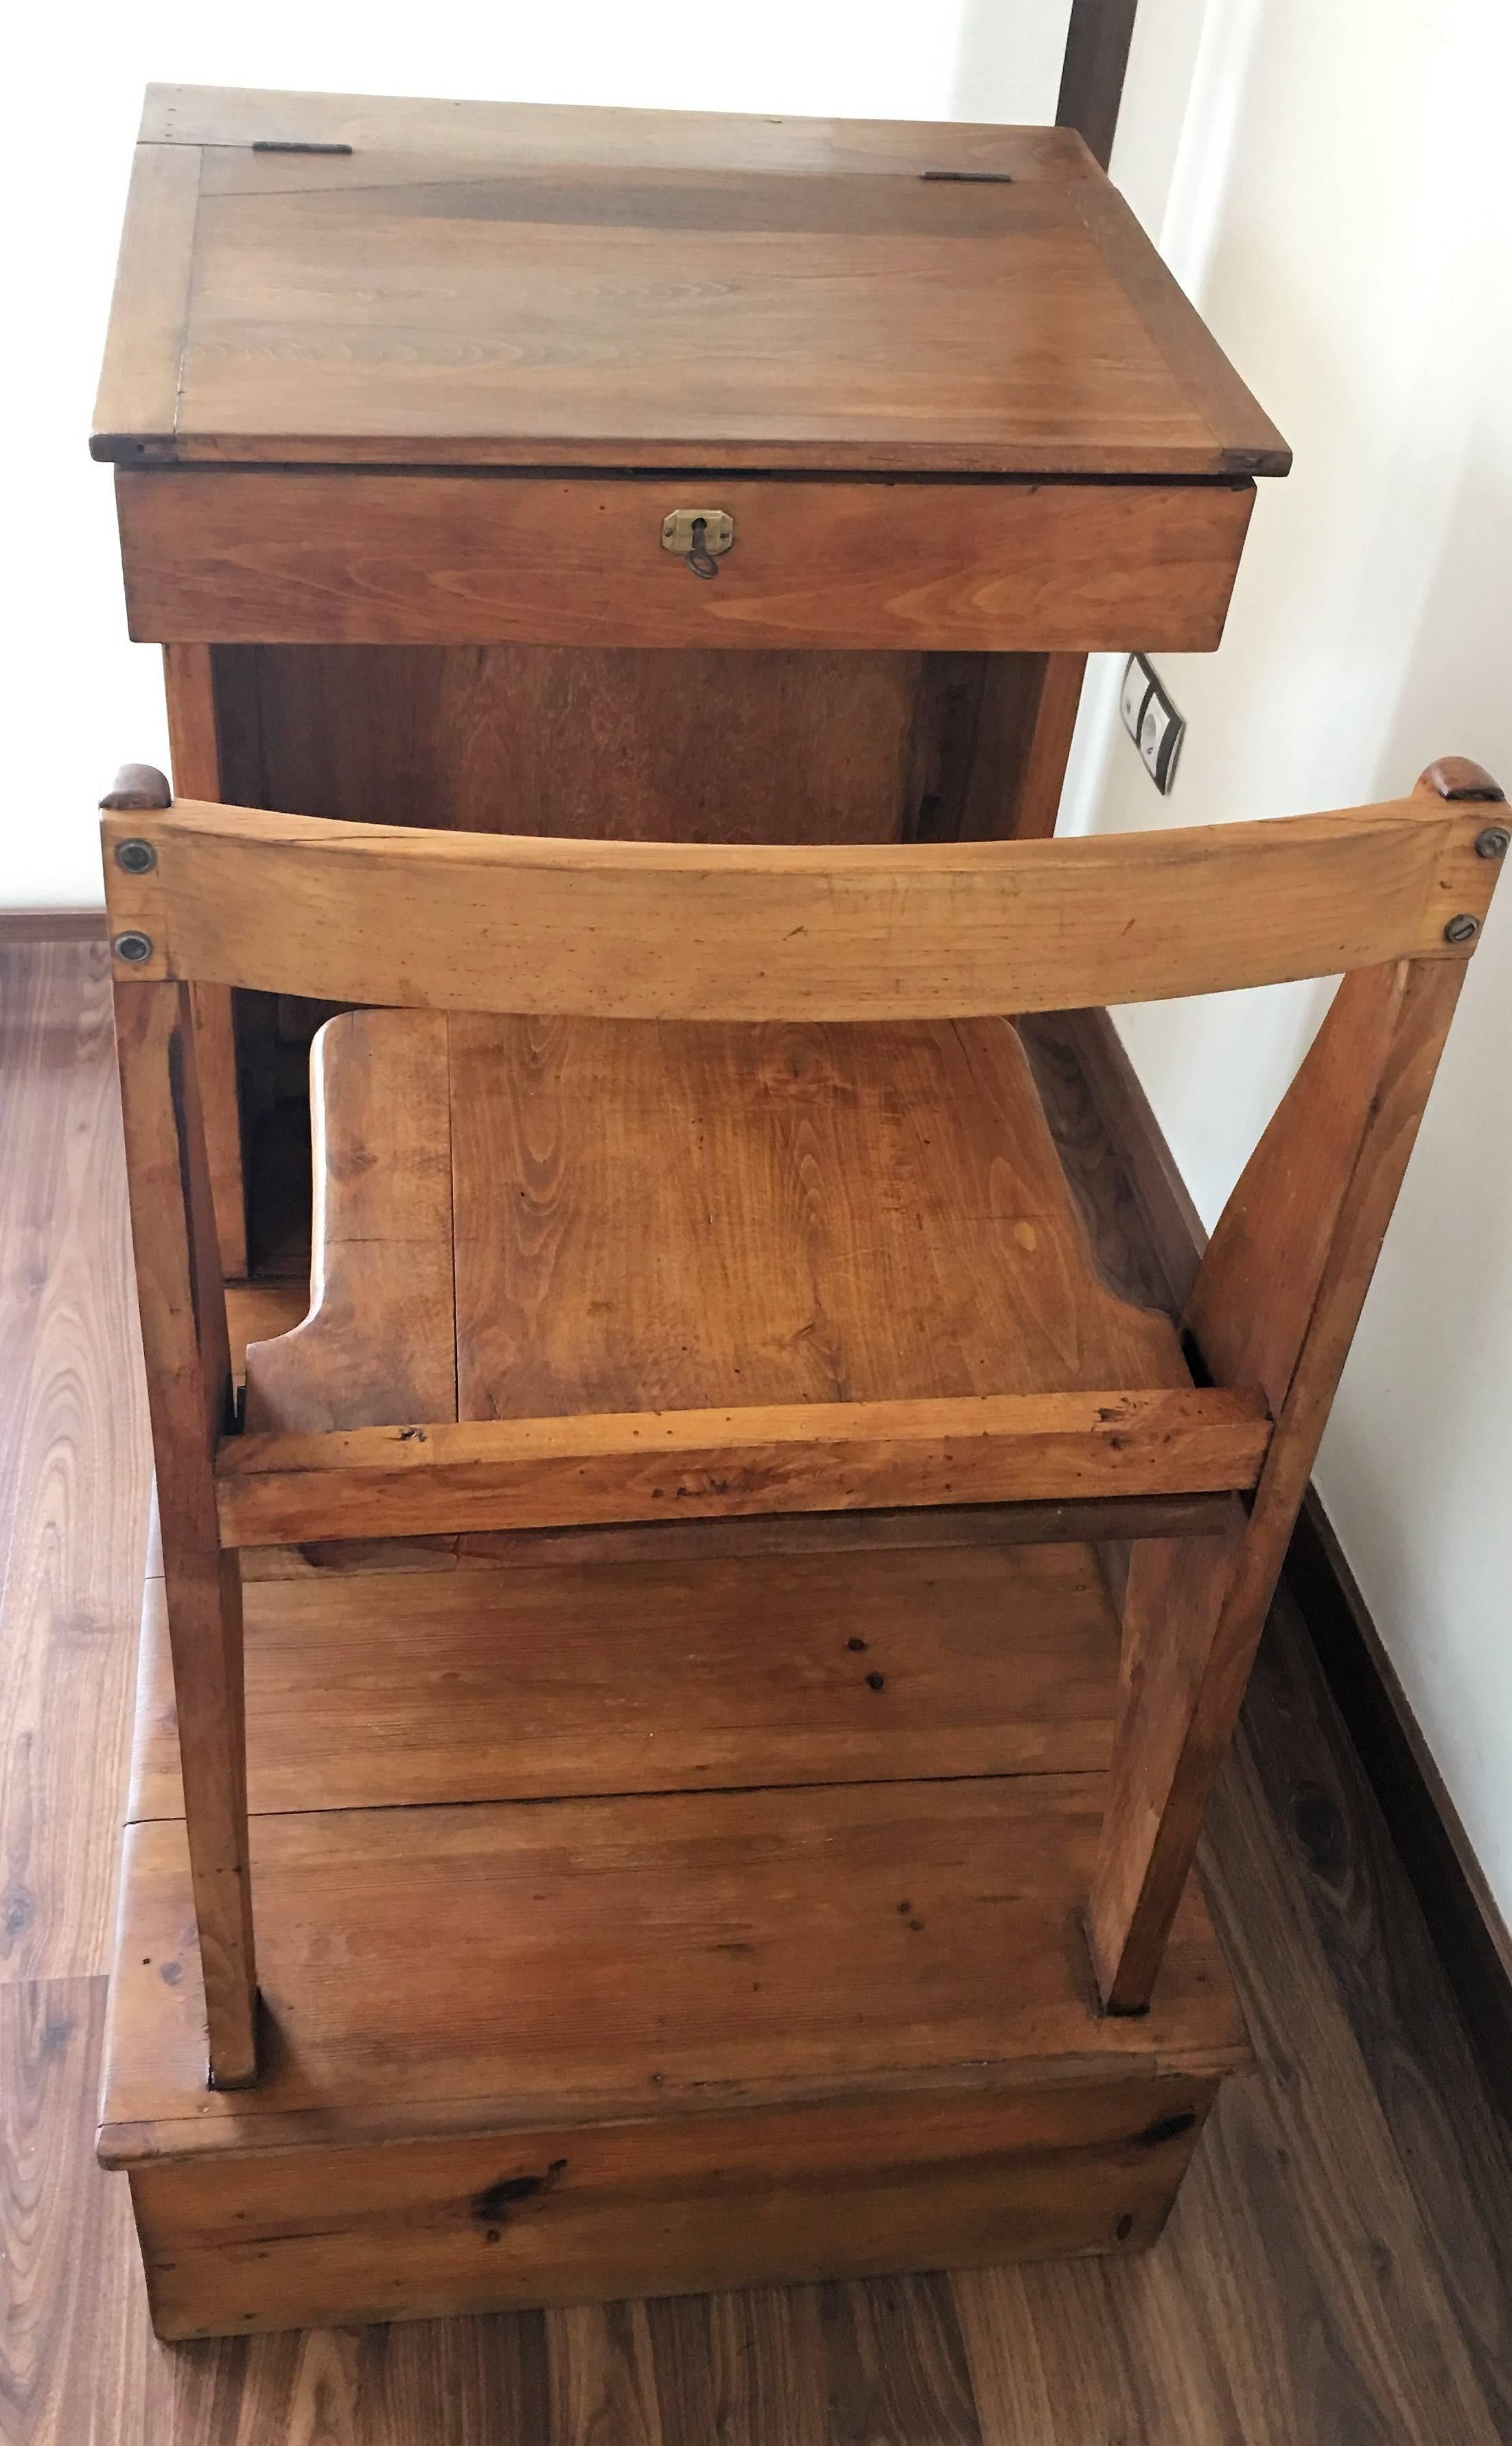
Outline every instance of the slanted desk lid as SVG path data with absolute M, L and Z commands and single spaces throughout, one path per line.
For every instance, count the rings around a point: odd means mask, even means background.
M 96 456 L 134 463 L 193 461 L 534 466 L 696 467 L 1193 477 L 1286 472 L 1290 455 L 1080 141 L 1069 129 L 763 118 L 152 86 L 146 97 L 92 447 Z

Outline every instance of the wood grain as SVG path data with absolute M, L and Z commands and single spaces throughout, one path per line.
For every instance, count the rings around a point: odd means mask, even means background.
M 624 1569 L 607 1564 L 388 1576 L 361 1584 L 310 1577 L 256 1584 L 245 1591 L 250 1807 L 253 1814 L 753 1785 L 904 1779 L 922 1776 L 1101 1771 L 1111 1754 L 1118 1628 L 1090 1548 L 1063 1547 L 766 1557 Z M 161 1584 L 146 1590 L 129 1820 L 181 1815 L 182 1804 Z
M 0 955 L 0 1984 L 103 1973 L 110 1961 L 113 1876 L 124 1756 L 120 1730 L 129 1699 L 150 1461 L 130 1287 L 124 1189 L 103 948 L 62 945 Z
M 103 1976 L 57 1976 L 0 1985 L 0 2093 L 5 2108 L 5 2149 L 0 2154 L 0 2246 L 5 2272 L 5 2330 L 0 2355 L 0 2434 L 13 2446 L 77 2446 L 86 2438 L 150 2446 L 166 2403 L 158 2377 L 128 2202 L 95 2164 L 91 2143 L 107 1991 Z
M 1067 130 L 1047 127 L 675 110 L 667 111 L 319 93 L 153 82 L 146 86 L 138 141 L 151 144 L 227 146 L 244 154 L 260 138 L 350 144 L 347 162 L 242 163 L 242 169 L 362 181 L 366 156 L 412 154 L 410 177 L 422 181 L 434 165 L 460 174 L 498 168 L 500 155 L 532 170 L 567 160 L 585 170 L 656 166 L 699 171 L 756 169 L 845 176 L 912 171 L 922 149 L 943 166 L 1003 171 L 1017 179 L 1086 176 L 1084 148 Z
M 1095 1273 L 1014 1029 L 1004 1022 L 889 1027 L 654 1027 L 457 1017 L 450 1021 L 450 1104 L 453 1120 L 457 1416 L 476 1420 L 591 1411 L 947 1398 L 1114 1386 L 1180 1387 L 1190 1382 L 1167 1323 L 1116 1300 Z M 358 1249 L 351 1252 L 351 1305 L 396 1346 L 412 1344 L 416 1327 Z M 327 1103 L 345 1096 L 345 1021 L 327 1034 Z M 344 1410 L 336 1424 L 383 1423 L 446 1413 Z M 385 1143 L 384 1163 L 396 1183 L 407 1176 Z M 390 1017 L 397 1050 L 413 1020 Z
M 436 1014 L 366 1012 L 327 1023 L 311 1056 L 314 1180 L 313 1257 L 309 1312 L 302 1323 L 273 1342 L 252 1341 L 247 1348 L 245 1422 L 248 1431 L 318 1430 L 367 1420 L 456 1419 L 457 1406 L 453 1249 L 452 1165 L 446 1018 Z M 340 1096 L 327 1093 L 333 1031 L 340 1033 Z
M 1222 1495 L 1099 1498 L 1089 1501 L 905 1507 L 849 1513 L 772 1514 L 678 1521 L 476 1533 L 404 1540 L 305 1541 L 299 1546 L 240 1549 L 243 1581 L 304 1578 L 334 1571 L 488 1569 L 495 1565 L 530 1570 L 557 1564 L 644 1563 L 687 1564 L 777 1555 L 946 1550 L 1208 1535 L 1220 1528 L 1228 1498 Z
M 81 944 L 103 944 L 106 938 L 106 918 L 103 906 L 70 908 L 11 908 L 0 911 L 0 950 L 57 943 Z
M 1411 2170 L 1411 2189 L 1425 2253 L 1455 2311 L 1469 2360 L 1499 2428 L 1512 2428 L 1512 2309 L 1492 2234 L 1512 2177 L 1512 2120 L 1491 2113 L 1462 2126 L 1452 2101 L 1479 2095 L 1476 2039 L 1460 2015 L 1440 2011 L 1439 1925 L 1417 1907 L 1398 1869 L 1398 1850 L 1371 1793 L 1365 1768 L 1335 1708 L 1290 1594 L 1283 1589 L 1247 1695 L 1242 1760 L 1279 1835 L 1270 1873 L 1288 1885 L 1327 1966 L 1328 1979 L 1350 2023 L 1399 2160 Z M 1419 2292 L 1421 2317 L 1432 2289 L 1425 2283 Z
M 886 483 L 719 479 L 719 505 L 735 517 L 735 544 L 707 583 L 662 547 L 662 525 L 688 480 L 291 471 L 121 470 L 116 482 L 131 636 L 233 644 L 463 645 L 1086 652 L 1132 649 L 1212 649 L 1220 638 L 1253 501 L 1252 485 Z
M 1108 837 L 879 848 L 758 847 L 498 837 L 345 823 L 183 802 L 160 816 L 103 818 L 110 843 L 129 820 L 159 854 L 155 870 L 138 876 L 106 863 L 111 931 L 142 930 L 155 950 L 130 975 L 182 977 L 366 1005 L 660 1020 L 897 1020 L 1080 1007 L 1100 992 L 1120 1003 L 1273 983 L 1408 957 L 1462 966 L 1474 945 L 1444 938 L 1448 914 L 1486 913 L 1499 867 L 1476 856 L 1477 808 L 1411 800 L 1334 814 Z
M 1321 1282 L 1401 1011 L 1407 971 L 1388 964 L 1343 978 L 1320 1029 L 1225 1205 L 1186 1302 L 1185 1320 L 1212 1381 L 1256 1386 L 1277 1417 L 1282 1413 L 1312 1320 Z
M 336 1538 L 405 1535 L 722 1514 L 844 1510 L 917 1503 L 1036 1501 L 1228 1491 L 1256 1483 L 1271 1436 L 1271 1421 L 1256 1400 L 1220 1390 L 1108 1391 L 1097 1392 L 626 1414 L 226 1437 L 218 1448 L 215 1478 L 220 1534 L 227 1548 Z
M 103 368 L 94 412 L 92 448 L 99 455 L 140 458 L 151 445 L 170 446 L 178 416 L 180 370 L 190 308 L 193 246 L 197 209 L 201 158 L 197 147 L 138 148 L 118 262 Z
M 1457 1809 L 1315 1489 L 1309 1489 L 1298 1516 L 1283 1574 L 1284 1587 L 1299 1613 L 1367 1779 L 1403 1856 L 1484 2076 L 1508 2119 L 1512 2122 L 1512 1936 Z
M 1289 1193 L 1262 1205 L 1241 1180 L 1236 1231 L 1218 1230 L 1200 1268 L 1191 1304 L 1226 1331 L 1225 1299 L 1262 1275 L 1252 1252 L 1273 1246 L 1273 1266 L 1312 1256 L 1316 1289 L 1305 1317 L 1293 1314 L 1288 1284 L 1270 1284 L 1279 1326 L 1270 1353 L 1252 1331 L 1247 1346 L 1286 1374 L 1286 1388 L 1250 1515 L 1207 1548 L 1205 1571 L 1193 1577 L 1194 1545 L 1138 1547 L 1131 1566 L 1124 1631 L 1131 1662 L 1129 1705 L 1121 1727 L 1089 1924 L 1102 1994 L 1116 2007 L 1137 2009 L 1150 1993 L 1165 1916 L 1190 1866 L 1216 1763 L 1229 1736 L 1330 1409 L 1447 1034 L 1464 972 L 1425 963 L 1403 964 L 1377 993 L 1338 997 L 1324 1025 L 1372 1066 L 1369 1104 L 1353 1143 L 1316 1092 L 1335 1065 L 1326 1050 L 1299 1077 L 1254 1161 L 1258 1180 L 1287 1174 L 1324 1184 L 1337 1164 L 1346 1176 L 1326 1241 L 1297 1245 L 1298 1208 Z M 1287 1159 L 1278 1162 L 1278 1140 L 1291 1137 Z
M 949 2278 L 928 2275 L 912 2285 L 897 2278 L 871 2287 L 826 2286 L 820 2307 L 832 2404 L 850 2437 L 884 2437 L 895 2429 L 906 2436 L 938 2439 L 941 2446 L 978 2446 L 980 2430 Z
M 1147 335 L 1210 430 L 1225 434 L 1224 466 L 1234 474 L 1285 475 L 1292 456 L 1276 428 L 1222 351 L 1201 345 L 1204 328 L 1196 310 L 1150 245 L 1116 190 L 1104 180 L 1084 180 L 1066 191 L 1069 206 L 1098 249 L 1104 264 L 1140 317 Z
M 1262 2093 L 1229 2084 L 1229 2115 L 1185 2232 L 1177 2210 L 1170 2316 L 1185 2322 L 1193 2287 L 1229 2392 L 1234 2434 L 1271 2424 L 1279 2437 L 1370 2426 L 1433 2446 L 1446 2435 L 1490 2441 L 1499 2432 L 1471 2367 L 1467 2333 L 1447 2305 L 1417 2201 L 1417 2184 L 1398 2142 L 1400 2105 L 1369 2078 L 1362 2053 L 1369 2023 L 1352 2017 L 1316 1924 L 1300 1903 L 1289 1803 L 1279 1818 L 1260 1797 L 1250 1740 L 1236 1776 L 1219 1778 L 1212 1824 L 1222 1864 L 1225 1937 L 1266 2071 Z M 1206 2205 L 1239 2178 L 1254 2185 L 1258 2249 L 1242 2252 L 1230 2228 L 1217 2247 L 1199 2230 Z M 1284 2340 L 1318 2325 L 1328 2321 L 1329 2345 L 1298 2366 Z M 1386 1856 L 1391 1841 L 1378 1819 L 1361 1818 L 1357 1838 L 1374 1859 Z M 1319 2237 L 1320 2262 L 1295 2249 L 1302 2224 Z M 1327 2297 L 1319 2279 L 1325 2265 L 1344 2279 Z M 1390 2264 L 1390 2278 L 1378 2291 L 1373 2273 Z M 1150 2384 L 1135 2361 L 1147 2403 Z
M 1000 721 L 1005 705 L 1013 724 L 1011 753 L 1002 752 L 1007 743 L 990 737 L 980 743 L 973 777 L 973 804 L 961 828 L 961 837 L 1050 837 L 1055 832 L 1085 673 L 1086 656 L 1061 652 L 1039 658 L 1037 685 L 1017 715 L 1014 700 L 1024 693 L 1004 688 L 1006 673 L 1000 659 L 991 667 L 989 677 Z
M 818 2287 L 788 2287 L 672 2299 L 644 2305 L 653 2386 L 650 2403 L 665 2446 L 689 2446 L 716 2436 L 733 2446 L 756 2446 L 777 2436 L 789 2446 L 829 2446 L 838 2425 L 859 2434 L 849 2418 L 850 2398 L 831 2368 L 825 2319 L 826 2294 Z M 554 2336 L 562 2320 L 559 2314 L 550 2322 Z M 915 2280 L 904 2280 L 910 2299 Z
M 1094 1850 L 1103 1779 L 1077 1774 L 657 1795 L 401 1810 L 311 1811 L 253 1820 L 253 1863 L 262 1902 L 260 1970 L 271 2034 L 256 2089 L 206 2092 L 182 1824 L 153 1820 L 129 1831 L 103 2150 L 109 2164 L 265 2149 L 313 2135 L 324 2144 L 636 2118 L 696 2122 L 700 2105 L 734 2109 L 933 2090 L 1043 2088 L 1121 2070 L 1214 2077 L 1244 2060 L 1243 2036 L 1200 1899 L 1185 1902 L 1151 2014 L 1138 2023 L 1098 2013 L 1080 1949 L 1065 1941 Z M 415 1980 L 408 1967 L 421 1940 L 432 1964 L 467 1963 L 467 1976 Z
M 187 333 L 127 327 L 113 337 L 104 399 L 124 398 L 133 348 L 177 408 L 134 429 L 122 405 L 101 409 L 97 455 L 353 462 L 801 468 L 1208 476 L 1228 472 L 1236 446 L 1280 473 L 1289 456 L 1195 317 L 1172 335 L 1177 290 L 1127 209 L 1066 132 L 216 93 L 177 88 L 151 111 L 140 165 L 193 160 L 189 130 L 236 127 L 235 140 L 207 136 Z M 287 143 L 290 125 L 341 129 L 348 157 L 255 154 L 251 131 Z M 1085 189 L 1104 194 L 1117 245 L 1074 209 Z M 976 169 L 1006 173 L 983 183 L 928 173 Z M 1240 403 L 1222 416 L 1219 367 Z
M 196 984 L 192 994 L 196 1049 L 221 1267 L 227 1280 L 240 1280 L 248 1271 L 247 1224 L 236 1039 L 231 991 L 223 987 Z M 180 796 L 215 801 L 225 798 L 215 706 L 213 658 L 207 646 L 171 643 L 163 649 L 164 690 L 175 786 Z
M 861 2107 L 688 2115 L 666 2131 L 645 2118 L 595 2127 L 573 2123 L 357 2149 L 330 2146 L 141 2166 L 131 2173 L 155 2325 L 169 2338 L 495 2308 L 635 2293 L 678 2294 L 832 2268 L 861 2276 L 928 2265 L 945 2253 L 978 2263 L 1024 2251 L 1133 2250 L 1158 2229 L 1216 2089 L 1214 2080 L 1143 2065 L 1052 2088 L 878 2099 Z M 963 2369 L 957 2404 L 970 2412 Z
M 1091 1502 L 918 1507 L 840 1515 L 773 1515 L 678 1523 L 470 1534 L 456 1541 L 462 1568 L 479 1562 L 532 1568 L 547 1562 L 636 1561 L 684 1562 L 781 1553 L 1075 1543 L 1098 1544 L 1143 1535 L 1172 1537 L 1211 1533 L 1228 1498 L 1221 1495 L 1099 1499 Z M 245 1576 L 256 1550 L 242 1550 Z
M 516 647 L 263 647 L 214 649 L 228 800 L 349 820 L 375 820 L 484 832 L 511 829 L 570 837 L 782 842 L 950 838 L 957 833 L 984 668 L 1022 735 L 1040 698 L 1041 658 L 799 651 Z M 1017 763 L 981 777 L 1001 819 L 1017 788 Z
M 231 1380 L 229 1343 L 196 1080 L 192 1013 L 186 988 L 134 982 L 115 988 L 115 1013 L 133 1244 L 158 1486 L 166 1593 L 181 1732 L 195 1911 L 202 1949 L 211 2078 L 225 2087 L 255 2078 L 256 1979 L 247 1851 L 239 1572 L 217 1538 L 213 1473 L 214 1439 L 230 1416 Z

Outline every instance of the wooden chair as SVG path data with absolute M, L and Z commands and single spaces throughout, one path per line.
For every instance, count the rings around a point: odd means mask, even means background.
M 1509 835 L 1492 781 L 1455 760 L 1429 769 L 1411 799 L 1335 814 L 1121 837 L 885 848 L 690 847 L 425 832 L 179 802 L 140 772 L 105 802 L 104 851 L 131 1201 L 213 2084 L 249 2085 L 258 2072 L 241 1681 L 239 1550 L 308 1541 L 595 1539 L 614 1555 L 869 1535 L 900 1544 L 969 1536 L 1130 1538 L 1120 1724 L 1086 1927 L 1106 2008 L 1137 2013 L 1147 2004 L 1281 1559 Z M 1234 1192 L 1200 1269 L 1184 1328 L 1118 1300 L 1095 1272 L 1009 1014 L 1188 995 L 1345 971 L 1323 1026 Z M 192 997 L 196 986 L 256 988 L 351 1006 L 317 1044 L 314 1301 L 308 1323 L 248 1352 L 245 1418 L 238 1423 L 196 1080 Z

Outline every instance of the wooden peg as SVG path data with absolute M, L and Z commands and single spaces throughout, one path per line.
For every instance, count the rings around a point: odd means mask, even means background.
M 1454 756 L 1438 759 L 1426 767 L 1416 785 L 1417 794 L 1437 796 L 1447 800 L 1478 800 L 1501 802 L 1506 798 L 1503 788 L 1485 769 L 1472 760 Z
M 99 802 L 101 810 L 110 812 L 139 812 L 169 808 L 172 803 L 172 793 L 168 781 L 159 770 L 145 763 L 126 762 L 120 766 L 111 789 Z

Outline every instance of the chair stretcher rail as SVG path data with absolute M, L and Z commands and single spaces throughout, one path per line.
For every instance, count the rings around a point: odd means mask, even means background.
M 409 1534 L 879 1507 L 1055 1500 L 1239 1491 L 1256 1484 L 1272 1428 L 1259 1397 L 1220 1389 L 1166 1389 L 577 1417 L 232 1437 L 220 1443 L 215 1468 L 221 1540 L 229 1547 Z

